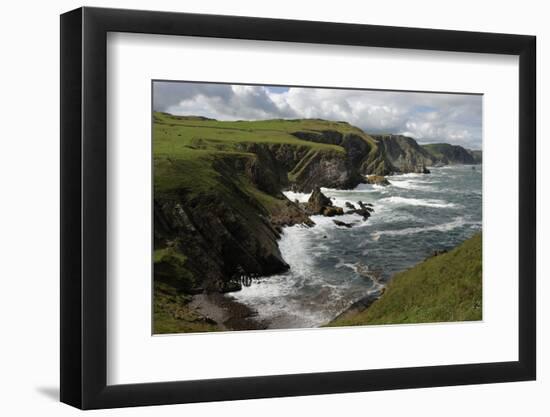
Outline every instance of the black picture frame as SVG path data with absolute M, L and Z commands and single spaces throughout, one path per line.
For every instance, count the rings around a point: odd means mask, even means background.
M 95 8 L 84 7 L 61 15 L 61 364 L 61 401 L 82 409 L 89 409 L 322 394 L 532 380 L 536 378 L 536 51 L 536 38 L 532 36 L 273 19 Z M 120 32 L 328 44 L 517 55 L 519 59 L 519 323 L 519 361 L 437 366 L 232 378 L 107 386 L 107 267 L 107 182 L 106 41 L 108 32 Z

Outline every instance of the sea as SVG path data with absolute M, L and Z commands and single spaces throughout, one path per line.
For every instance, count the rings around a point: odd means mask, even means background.
M 290 266 L 289 271 L 283 274 L 255 279 L 240 291 L 230 294 L 233 298 L 257 311 L 258 317 L 272 329 L 307 328 L 323 326 L 359 299 L 379 291 L 395 273 L 408 269 L 438 251 L 450 250 L 482 229 L 482 165 L 454 165 L 430 169 L 430 174 L 413 173 L 389 176 L 389 186 L 362 184 L 351 190 L 321 189 L 324 194 L 332 199 L 334 205 L 342 207 L 347 211 L 346 201 L 356 205 L 358 201 L 373 204 L 374 212 L 365 222 L 360 215 L 347 213 L 336 217 L 312 216 L 315 226 L 296 225 L 284 228 L 279 244 L 283 258 Z M 286 192 L 288 199 L 306 202 L 311 194 Z M 333 219 L 352 224 L 351 228 L 336 225 Z

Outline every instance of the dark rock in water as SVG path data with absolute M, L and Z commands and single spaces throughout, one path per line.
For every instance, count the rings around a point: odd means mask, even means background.
M 348 223 L 341 221 L 337 220 L 333 220 L 333 221 L 337 226 L 341 226 L 344 227 L 349 228 L 353 227 L 353 223 Z
M 321 214 L 325 215 L 324 216 L 330 217 L 337 216 L 345 214 L 344 213 L 343 209 L 340 207 L 325 207 L 322 212 Z
M 362 201 L 358 201 L 359 208 L 357 208 L 353 210 L 348 211 L 348 214 L 358 214 L 363 217 L 363 221 L 366 221 L 374 210 L 373 205 L 369 203 L 363 203 Z
M 353 210 L 357 208 L 352 204 L 353 203 L 348 202 L 347 203 L 346 201 L 345 206 L 348 208 Z
M 370 175 L 366 178 L 366 182 L 369 184 L 381 185 L 385 186 L 390 185 L 389 181 L 383 176 L 375 175 Z
M 221 293 L 225 293 L 239 291 L 242 289 L 242 285 L 240 282 L 236 281 L 231 281 L 223 282 L 223 281 L 219 283 L 219 290 Z
M 311 215 L 318 214 L 330 217 L 344 214 L 343 208 L 334 206 L 330 198 L 327 197 L 321 192 L 319 187 L 316 187 L 312 193 L 305 207 L 307 214 Z
M 332 207 L 333 204 L 331 200 L 322 193 L 319 187 L 316 187 L 313 191 L 306 205 L 306 210 L 311 214 L 322 214 L 323 210 L 327 207 Z

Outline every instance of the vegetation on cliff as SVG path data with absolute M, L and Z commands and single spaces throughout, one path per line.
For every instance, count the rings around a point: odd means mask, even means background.
M 478 233 L 451 251 L 431 257 L 413 267 L 394 276 L 382 297 L 377 300 L 365 309 L 345 312 L 327 325 L 330 326 L 345 326 L 387 324 L 420 323 L 482 320 L 482 234 Z

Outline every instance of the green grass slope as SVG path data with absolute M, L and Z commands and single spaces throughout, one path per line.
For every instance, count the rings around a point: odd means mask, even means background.
M 420 323 L 482 320 L 482 235 L 479 233 L 447 253 L 432 257 L 407 270 L 395 275 L 382 297 L 365 310 L 353 315 L 343 315 L 331 322 L 327 326 L 345 326 L 387 324 Z

